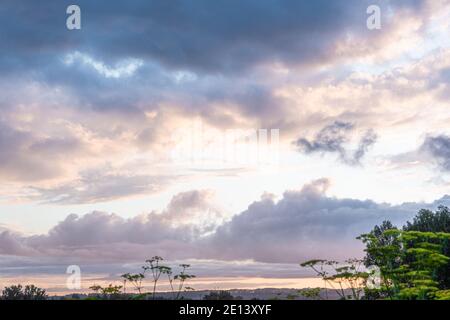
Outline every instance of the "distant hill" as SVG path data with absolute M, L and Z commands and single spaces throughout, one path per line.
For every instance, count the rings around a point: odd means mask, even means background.
M 309 300 L 306 298 L 301 296 L 298 289 L 286 289 L 267 288 L 261 289 L 248 290 L 244 289 L 222 290 L 232 295 L 234 299 L 251 300 L 257 299 L 258 300 L 276 300 L 274 299 L 283 300 Z M 192 291 L 183 293 L 183 298 L 189 300 L 202 300 L 207 295 L 215 290 L 200 290 L 198 291 Z M 71 295 L 59 296 L 54 296 L 50 298 L 54 300 L 71 299 L 83 299 L 95 296 L 94 294 L 69 294 Z M 320 296 L 324 299 L 333 300 L 338 300 L 339 296 L 335 290 L 327 290 L 323 289 Z M 157 299 L 172 300 L 174 296 L 169 292 L 161 292 L 157 294 Z M 147 299 L 151 300 L 151 295 L 149 295 Z

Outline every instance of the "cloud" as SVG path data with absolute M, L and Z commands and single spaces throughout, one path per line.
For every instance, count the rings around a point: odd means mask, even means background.
M 174 196 L 167 208 L 161 212 L 153 212 L 126 219 L 114 214 L 95 212 L 82 216 L 70 215 L 44 235 L 28 236 L 3 231 L 0 235 L 0 254 L 21 255 L 36 257 L 58 257 L 83 261 L 100 261 L 104 262 L 139 261 L 151 255 L 156 254 L 172 259 L 210 259 L 231 261 L 238 260 L 250 260 L 273 263 L 293 263 L 312 258 L 328 258 L 341 259 L 362 255 L 362 244 L 354 238 L 387 219 L 398 225 L 402 225 L 414 216 L 420 208 L 435 208 L 441 204 L 450 205 L 449 195 L 433 203 L 407 203 L 396 205 L 378 203 L 368 200 L 342 199 L 326 196 L 329 183 L 328 179 L 321 179 L 306 185 L 299 191 L 287 191 L 279 201 L 266 196 L 251 204 L 248 209 L 236 215 L 230 220 L 225 219 L 222 211 L 216 208 L 209 191 L 192 191 Z
M 143 131 L 156 127 L 153 123 L 142 129 L 146 113 L 170 109 L 175 109 L 186 117 L 201 116 L 211 124 L 230 127 L 239 125 L 290 130 L 306 123 L 315 126 L 330 120 L 329 112 L 323 112 L 336 98 L 327 80 L 318 87 L 316 82 L 333 77 L 339 84 L 335 90 L 342 92 L 352 86 L 355 102 L 346 101 L 336 112 L 347 112 L 361 118 L 372 118 L 371 114 L 360 111 L 361 105 L 371 110 L 370 97 L 379 95 L 368 90 L 373 83 L 357 87 L 357 83 L 340 83 L 342 70 L 347 68 L 345 61 L 356 55 L 363 57 L 385 49 L 386 42 L 397 44 L 389 35 L 395 34 L 398 26 L 391 19 L 405 25 L 404 15 L 426 20 L 429 1 L 411 0 L 394 1 L 386 0 L 378 1 L 384 12 L 389 12 L 383 23 L 383 32 L 370 32 L 366 27 L 366 7 L 374 2 L 368 0 L 332 1 L 322 0 L 318 2 L 285 0 L 255 1 L 179 1 L 177 5 L 159 1 L 134 0 L 128 5 L 116 3 L 107 5 L 81 0 L 83 27 L 80 31 L 68 31 L 65 27 L 65 10 L 70 1 L 23 6 L 14 1 L 4 1 L 4 10 L 0 13 L 4 26 L 0 32 L 4 47 L 15 53 L 2 55 L 0 65 L 4 79 L 11 86 L 1 91 L 14 92 L 25 84 L 40 83 L 45 93 L 58 91 L 61 95 L 44 97 L 40 109 L 47 105 L 67 108 L 66 118 L 72 113 L 78 113 L 77 121 L 87 125 L 93 132 L 103 131 L 106 123 L 119 116 L 128 120 L 118 124 L 115 120 L 111 127 L 139 128 Z M 310 108 L 305 93 L 302 99 L 287 99 L 280 93 L 286 85 L 300 80 L 300 86 L 312 86 L 314 95 L 323 95 L 323 101 Z M 37 105 L 27 90 L 21 90 L 22 94 L 14 94 L 10 101 L 0 101 L 14 106 L 19 113 L 19 106 Z M 279 68 L 288 70 L 286 76 L 280 77 Z M 19 27 L 17 23 L 24 16 L 28 17 Z M 366 93 L 363 102 L 358 89 Z M 297 72 L 296 66 L 301 66 L 301 72 Z M 300 108 L 303 116 L 297 117 Z M 36 110 L 41 113 L 48 110 Z
M 399 205 L 393 205 L 378 203 L 369 200 L 363 201 L 352 199 L 340 199 L 326 196 L 325 192 L 329 183 L 325 178 L 311 183 L 299 191 L 289 191 L 285 193 L 280 201 L 276 202 L 270 199 L 264 199 L 251 204 L 247 210 L 237 215 L 228 223 L 220 227 L 210 239 L 216 258 L 229 259 L 251 259 L 264 262 L 286 262 L 293 263 L 314 258 L 322 258 L 343 259 L 362 256 L 362 245 L 354 238 L 358 235 L 371 230 L 373 226 L 387 219 L 400 226 L 413 216 L 421 208 L 434 208 L 441 204 L 450 204 L 450 197 L 445 197 L 431 204 L 419 203 L 406 203 Z
M 439 165 L 442 170 L 446 171 L 450 171 L 450 137 L 445 135 L 440 135 L 436 136 L 430 136 L 426 138 L 421 148 L 422 151 L 424 151 L 433 158 L 434 161 Z
M 23 238 L 19 234 L 9 230 L 5 230 L 0 232 L 0 245 L 1 243 L 0 255 L 28 256 L 35 256 L 38 252 L 32 248 L 26 245 L 22 240 Z
M 213 3 L 207 0 L 191 1 L 185 0 L 169 3 L 163 0 L 154 1 L 132 0 L 126 6 L 120 3 L 104 4 L 83 0 L 77 2 L 82 10 L 82 29 L 77 32 L 68 32 L 65 28 L 65 10 L 70 1 L 44 4 L 30 4 L 27 8 L 12 0 L 3 2 L 4 9 L 0 15 L 3 25 L 0 36 L 4 41 L 4 46 L 10 48 L 14 55 L 0 60 L 2 69 L 8 69 L 26 66 L 36 67 L 46 63 L 55 53 L 75 49 L 90 53 L 100 59 L 107 61 L 121 60 L 131 56 L 139 59 L 156 61 L 169 68 L 190 70 L 200 72 L 239 72 L 259 64 L 279 62 L 286 64 L 310 64 L 326 62 L 344 56 L 342 52 L 351 53 L 359 42 L 366 43 L 368 38 L 375 42 L 378 36 L 366 29 L 366 8 L 375 2 L 367 0 L 319 1 L 268 0 L 263 3 L 256 0 L 218 0 Z M 426 1 L 418 0 L 376 1 L 385 11 L 398 12 L 406 11 L 419 16 L 425 15 Z M 387 14 L 383 25 L 386 33 L 392 32 L 395 24 Z M 343 44 L 353 49 L 344 51 Z
M 141 60 L 135 60 L 131 59 L 126 61 L 123 61 L 116 66 L 112 68 L 108 66 L 101 62 L 95 60 L 90 57 L 79 52 L 75 52 L 66 56 L 65 62 L 68 66 L 78 62 L 82 63 L 91 67 L 100 74 L 107 78 L 116 78 L 129 77 L 133 75 L 139 67 L 141 67 L 143 63 Z
M 450 171 L 450 137 L 444 134 L 427 134 L 420 146 L 412 150 L 392 156 L 389 159 L 390 164 L 394 165 L 394 168 L 413 166 L 414 167 L 422 165 L 429 167 L 438 168 L 440 172 L 438 176 L 432 179 L 435 183 L 442 184 L 447 184 L 444 173 Z
M 63 204 L 80 204 L 104 202 L 133 196 L 146 195 L 161 191 L 170 183 L 177 179 L 177 176 L 127 174 L 110 174 L 106 172 L 98 173 L 90 171 L 81 174 L 81 178 L 65 184 L 50 188 L 29 187 L 30 194 L 29 199 L 37 200 L 44 203 Z
M 375 132 L 372 130 L 368 130 L 364 135 L 359 142 L 357 150 L 355 151 L 353 155 L 353 159 L 352 159 L 354 163 L 359 163 L 360 161 L 365 155 L 370 147 L 375 144 L 377 140 L 377 136 Z
M 7 82 L 34 81 L 63 94 L 67 101 L 47 99 L 56 104 L 69 106 L 79 112 L 98 111 L 107 119 L 107 113 L 119 112 L 128 119 L 142 117 L 147 112 L 175 106 L 187 115 L 200 115 L 214 124 L 237 124 L 243 116 L 266 126 L 286 125 L 286 117 L 295 104 L 286 105 L 284 100 L 274 93 L 274 88 L 281 84 L 270 81 L 277 66 L 281 65 L 296 71 L 296 67 L 302 67 L 302 74 L 312 74 L 307 70 L 316 66 L 336 65 L 336 60 L 345 61 L 354 55 L 363 56 L 385 49 L 385 41 L 397 42 L 384 37 L 398 29 L 388 14 L 384 22 L 383 32 L 375 33 L 366 29 L 366 9 L 373 0 L 317 1 L 270 0 L 263 3 L 255 0 L 237 1 L 196 1 L 182 0 L 173 5 L 161 0 L 155 1 L 133 0 L 126 5 L 119 3 L 105 5 L 91 1 L 81 0 L 77 3 L 82 9 L 82 30 L 69 32 L 65 27 L 65 9 L 71 2 L 64 0 L 57 3 L 30 4 L 25 7 L 15 1 L 5 0 L 0 14 L 3 26 L 0 32 L 3 46 L 13 53 L 0 56 L 0 69 Z M 396 20 L 401 21 L 404 14 L 425 19 L 426 0 L 378 0 L 384 11 L 398 14 Z M 19 95 L 14 104 L 24 104 L 23 99 Z
M 9 255 L 22 255 L 36 257 L 75 257 L 87 261 L 109 261 L 113 260 L 124 261 L 137 258 L 145 259 L 150 251 L 174 258 L 178 257 L 185 258 L 193 254 L 192 241 L 212 231 L 223 219 L 221 211 L 215 206 L 211 192 L 197 190 L 178 194 L 174 197 L 166 210 L 159 212 L 152 212 L 140 215 L 133 218 L 125 219 L 115 214 L 109 214 L 101 212 L 93 212 L 80 217 L 74 214 L 68 216 L 50 230 L 47 235 L 26 236 L 6 230 L 0 233 L 0 254 Z
M 33 201 L 63 204 L 95 203 L 155 192 L 178 180 L 159 170 L 146 170 L 165 161 L 161 155 L 174 146 L 166 139 L 174 129 L 199 116 L 215 127 L 279 128 L 283 138 L 290 142 L 300 136 L 295 145 L 304 153 L 335 153 L 341 161 L 351 165 L 359 164 L 376 141 L 375 128 L 380 137 L 397 138 L 415 142 L 417 128 L 447 126 L 449 50 L 439 50 L 414 62 L 401 56 L 404 66 L 393 68 L 399 56 L 391 52 L 391 46 L 420 55 L 423 42 L 402 42 L 425 30 L 429 1 L 409 0 L 379 1 L 383 12 L 392 12 L 383 22 L 383 32 L 369 32 L 366 28 L 366 7 L 374 1 L 274 1 L 152 1 L 132 0 L 128 5 L 80 0 L 83 22 L 82 31 L 70 32 L 65 29 L 65 10 L 69 1 L 23 4 L 17 1 L 3 0 L 2 4 L 0 36 L 4 53 L 0 57 L 0 109 L 0 176 L 9 190 L 10 181 L 27 184 Z M 325 255 L 346 245 L 355 253 L 353 234 L 398 210 L 401 217 L 411 215 L 421 204 L 394 206 L 362 201 L 330 198 L 325 193 L 327 183 L 321 182 L 285 194 L 282 200 L 265 199 L 256 202 L 229 223 L 204 200 L 209 195 L 195 192 L 176 196 L 164 212 L 145 215 L 143 219 L 124 219 L 116 215 L 98 212 L 79 217 L 70 217 L 59 226 L 69 233 L 65 241 L 58 228 L 45 235 L 32 237 L 2 230 L 5 251 L 9 253 L 63 256 L 70 252 L 79 257 L 123 259 L 140 257 L 152 252 L 179 257 L 246 258 L 270 261 L 289 258 L 286 243 L 293 249 L 292 261 L 316 252 Z M 432 136 L 425 147 L 443 169 L 448 170 L 443 137 Z M 131 158 L 152 158 L 144 167 L 134 162 L 126 162 Z M 265 245 L 255 249 L 250 235 Z M 356 137 L 354 123 L 365 130 Z M 348 214 L 355 222 L 340 223 Z M 308 132 L 318 132 L 315 137 L 306 138 Z M 339 230 L 348 237 L 340 241 Z M 326 222 L 336 220 L 336 229 Z M 83 243 L 76 242 L 85 235 L 89 235 Z M 98 223 L 98 231 L 87 228 Z M 433 13 L 442 11 L 443 6 L 437 6 Z M 331 123 L 335 118 L 349 121 Z M 267 243 L 258 233 L 267 234 Z M 387 64 L 379 63 L 379 59 L 388 59 Z M 70 236 L 72 225 L 77 232 Z M 54 184 L 41 183 L 54 179 Z M 218 220 L 222 226 L 216 231 Z
M 62 162 L 56 161 L 61 159 L 65 156 L 72 156 L 80 153 L 85 150 L 82 142 L 75 137 L 71 136 L 61 137 L 40 137 L 31 131 L 25 130 L 19 130 L 7 124 L 0 119 L 0 176 L 8 180 L 33 181 L 52 178 L 63 172 L 65 168 Z
M 382 33 L 369 32 L 366 27 L 366 8 L 374 2 L 367 0 L 316 1 L 270 0 L 263 3 L 255 0 L 237 1 L 196 1 L 182 0 L 173 5 L 161 0 L 155 1 L 133 0 L 126 5 L 118 3 L 105 5 L 91 1 L 81 0 L 77 3 L 82 9 L 82 30 L 69 32 L 65 27 L 66 9 L 71 2 L 64 0 L 57 3 L 31 3 L 25 7 L 15 1 L 5 0 L 0 15 L 3 26 L 0 32 L 3 46 L 15 54 L 6 53 L 0 57 L 0 69 L 6 81 L 15 83 L 14 87 L 23 85 L 20 81 L 36 82 L 45 86 L 46 91 L 53 90 L 64 93 L 65 101 L 46 99 L 57 105 L 67 105 L 79 112 L 94 111 L 105 113 L 120 112 L 128 118 L 141 117 L 148 111 L 158 110 L 169 105 L 174 106 L 191 116 L 200 114 L 213 124 L 236 124 L 242 116 L 259 121 L 264 125 L 285 125 L 287 109 L 294 108 L 272 92 L 275 84 L 271 82 L 274 65 L 282 65 L 290 68 L 328 65 L 351 58 L 353 54 L 364 56 L 384 48 L 385 35 L 394 33 L 397 28 L 387 15 Z M 425 14 L 426 0 L 378 0 L 384 11 L 398 14 L 396 20 L 402 20 L 404 14 L 421 17 Z M 16 105 L 25 104 L 20 95 L 15 100 Z M 307 72 L 308 68 L 302 68 L 302 73 Z
M 351 132 L 354 128 L 353 124 L 346 122 L 337 121 L 321 129 L 312 141 L 305 138 L 300 138 L 294 143 L 298 148 L 299 151 L 306 154 L 319 153 L 337 153 L 341 161 L 350 165 L 358 165 L 368 150 L 376 142 L 377 137 L 373 130 L 368 130 L 360 139 L 357 148 L 352 152 L 346 149 L 345 145 L 349 142 Z
M 297 146 L 301 148 L 304 152 L 309 153 L 318 152 L 334 152 L 343 153 L 342 145 L 347 139 L 346 135 L 349 130 L 353 129 L 353 125 L 349 123 L 338 121 L 324 128 L 317 134 L 314 141 L 310 142 L 306 139 L 302 138 L 296 142 Z

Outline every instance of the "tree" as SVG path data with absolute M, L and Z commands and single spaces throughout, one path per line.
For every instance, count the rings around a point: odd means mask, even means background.
M 203 300 L 235 300 L 235 297 L 231 295 L 231 293 L 227 291 L 213 291 L 203 297 Z
M 444 206 L 440 206 L 436 212 L 424 209 L 420 210 L 418 214 L 414 217 L 413 222 L 407 222 L 403 229 L 406 231 L 436 232 L 450 233 L 450 209 Z
M 381 284 L 378 290 L 378 298 L 382 298 L 416 300 L 425 300 L 434 299 L 440 295 L 441 299 L 445 291 L 437 276 L 438 270 L 449 263 L 450 258 L 443 253 L 443 245 L 450 240 L 450 233 L 441 233 L 410 231 L 402 231 L 395 229 L 383 231 L 382 238 L 388 238 L 392 240 L 388 243 L 381 242 L 379 237 L 372 233 L 366 234 L 359 237 L 366 245 L 366 250 L 367 254 L 373 257 L 373 261 L 380 271 Z
M 420 210 L 418 214 L 414 217 L 413 222 L 409 222 L 402 228 L 406 231 L 435 232 L 439 232 L 450 233 L 450 211 L 448 207 L 440 206 L 436 212 L 433 212 L 429 210 Z M 450 261 L 449 264 L 443 266 L 437 271 L 437 275 L 438 281 L 442 284 L 444 289 L 450 289 Z M 443 243 L 443 248 L 442 253 L 450 258 L 450 242 L 448 241 Z
M 450 213 L 448 208 L 440 206 L 436 212 L 421 209 L 412 222 L 408 222 L 401 231 L 388 221 L 384 221 L 380 226 L 375 226 L 371 232 L 358 237 L 366 246 L 366 255 L 363 261 L 366 267 L 376 267 L 379 272 L 376 288 L 369 285 L 375 281 L 369 276 L 374 275 L 374 271 L 370 272 L 360 271 L 354 266 L 355 260 L 349 260 L 345 266 L 334 261 L 320 260 L 311 260 L 300 265 L 311 268 L 344 299 L 378 299 L 431 300 L 445 300 L 450 299 Z M 346 294 L 345 287 L 350 288 L 351 294 Z M 364 291 L 364 295 L 359 291 L 362 287 Z
M 388 248 L 391 246 L 395 246 L 399 245 L 397 238 L 393 236 L 388 233 L 385 233 L 385 231 L 392 230 L 398 230 L 390 221 L 383 221 L 380 226 L 376 225 L 370 233 L 370 235 L 376 239 L 376 245 L 381 246 Z M 379 259 L 385 260 L 386 257 L 382 256 L 373 256 L 370 250 L 366 251 L 367 253 L 364 259 L 364 263 L 366 267 L 380 264 L 380 261 L 376 261 Z M 361 240 L 361 237 L 356 238 Z M 391 262 L 395 264 L 394 260 Z
M 89 288 L 90 289 L 98 294 L 102 295 L 103 298 L 108 299 L 118 299 L 123 297 L 121 295 L 123 286 L 117 286 L 110 284 L 106 287 L 103 287 L 99 285 L 94 285 Z
M 363 289 L 370 274 L 368 272 L 360 270 L 364 261 L 356 259 L 351 259 L 342 264 L 336 261 L 322 260 L 310 260 L 299 265 L 302 267 L 309 267 L 320 277 L 324 280 L 325 284 L 337 292 L 337 293 L 342 300 L 360 300 L 363 293 Z M 326 295 L 328 298 L 327 288 L 326 286 Z
M 298 292 L 299 295 L 305 298 L 313 300 L 323 300 L 322 296 L 321 295 L 322 289 L 320 288 L 303 288 L 305 289 L 300 289 Z
M 3 288 L 1 299 L 4 300 L 47 300 L 48 298 L 45 290 L 37 287 L 33 285 L 26 285 L 24 288 L 21 284 Z

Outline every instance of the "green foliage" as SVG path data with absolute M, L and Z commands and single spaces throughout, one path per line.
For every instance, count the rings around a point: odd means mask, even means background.
M 231 293 L 227 291 L 213 291 L 203 297 L 203 300 L 238 300 L 238 299 L 231 295 Z
M 94 285 L 89 288 L 89 289 L 93 291 L 98 295 L 100 296 L 96 297 L 89 297 L 91 301 L 92 300 L 98 299 L 100 297 L 103 299 L 111 300 L 116 299 L 121 299 L 123 298 L 122 291 L 123 286 L 117 286 L 110 284 L 106 287 L 103 287 L 99 285 Z
M 386 220 L 379 226 L 375 226 L 371 232 L 358 237 L 366 246 L 366 255 L 363 262 L 366 267 L 376 267 L 378 271 L 376 284 L 373 278 L 375 271 L 368 272 L 360 271 L 358 267 L 358 260 L 351 260 L 342 265 L 334 261 L 320 260 L 313 260 L 302 263 L 301 267 L 309 267 L 340 295 L 341 299 L 367 299 L 371 300 L 388 299 L 419 300 L 450 300 L 450 213 L 448 207 L 439 207 L 438 211 L 421 210 L 414 219 L 400 230 Z M 306 296 L 310 295 L 314 296 L 315 291 L 309 292 L 305 291 Z M 351 295 L 345 293 L 344 287 L 349 288 Z
M 4 288 L 2 292 L 1 300 L 47 300 L 48 297 L 45 290 L 37 287 L 33 285 L 27 285 L 24 287 L 20 284 Z
M 380 234 L 376 234 L 373 232 L 358 237 L 366 244 L 366 252 L 372 262 L 380 269 L 381 285 L 376 295 L 372 289 L 370 295 L 381 299 L 386 298 L 394 299 L 417 300 L 423 300 L 434 299 L 437 293 L 442 289 L 442 285 L 437 277 L 438 270 L 449 263 L 450 258 L 443 254 L 443 247 L 446 242 L 450 240 L 450 234 L 439 232 L 402 231 L 395 229 L 389 229 Z M 388 242 L 382 241 L 389 238 Z
M 443 290 L 436 292 L 435 295 L 436 300 L 450 300 L 450 290 Z
M 450 209 L 441 205 L 435 213 L 429 210 L 420 210 L 418 214 L 414 217 L 413 222 L 407 222 L 406 226 L 404 226 L 404 231 L 437 232 L 450 233 Z
M 100 293 L 106 295 L 112 295 L 121 293 L 122 286 L 114 286 L 111 284 L 110 283 L 108 287 L 102 287 L 98 285 L 91 286 L 90 289 L 98 293 Z
M 298 291 L 299 295 L 304 297 L 308 299 L 317 300 L 322 300 L 321 293 L 322 289 L 320 288 L 306 288 Z
M 364 287 L 370 275 L 370 273 L 360 270 L 363 264 L 363 260 L 351 259 L 342 264 L 336 261 L 320 260 L 311 260 L 300 264 L 301 267 L 311 268 L 317 275 L 323 279 L 326 285 L 337 292 L 342 300 L 360 300 L 362 296 Z M 306 294 L 311 296 L 314 294 L 318 295 L 316 291 L 304 291 L 302 295 Z M 327 286 L 326 288 L 326 296 L 328 297 Z M 318 293 L 320 296 L 320 289 Z
M 370 266 L 383 264 L 389 262 L 394 267 L 399 267 L 399 261 L 389 259 L 391 251 L 395 249 L 399 244 L 395 232 L 386 232 L 392 230 L 396 230 L 398 229 L 394 226 L 388 221 L 384 221 L 380 226 L 376 225 L 370 234 L 377 241 L 373 244 L 382 247 L 384 251 L 385 251 L 383 255 L 373 256 L 371 250 L 367 250 L 366 256 L 364 259 L 364 263 L 367 267 Z M 372 243 L 367 243 L 364 238 L 359 237 L 357 238 L 361 240 L 367 245 L 372 245 Z
M 156 290 L 158 282 L 163 275 L 167 276 L 167 279 L 171 289 L 172 295 L 174 299 L 183 299 L 182 292 L 192 291 L 195 289 L 185 284 L 190 280 L 196 277 L 195 275 L 188 273 L 189 264 L 183 264 L 179 265 L 180 271 L 178 274 L 173 274 L 172 268 L 162 264 L 163 257 L 155 256 L 145 262 L 147 263 L 142 267 L 143 272 L 134 274 L 130 273 L 121 274 L 123 285 L 117 285 L 109 284 L 106 288 L 99 285 L 94 285 L 88 288 L 96 293 L 86 298 L 89 300 L 110 299 L 125 299 L 142 300 L 147 298 L 150 293 L 144 292 L 144 283 L 147 273 L 151 272 L 153 285 L 153 289 L 151 293 L 153 299 L 156 299 Z M 0 300 L 44 300 L 48 298 L 45 291 L 33 285 L 28 285 L 24 287 L 20 284 L 4 288 Z M 127 283 L 131 283 L 134 288 L 139 294 L 127 295 L 126 288 Z
M 450 233 L 450 210 L 446 207 L 440 206 L 436 212 L 433 212 L 429 210 L 420 210 L 416 217 L 414 218 L 413 223 L 409 222 L 402 228 L 406 231 L 435 232 L 439 232 Z M 448 264 L 440 268 L 437 272 L 436 276 L 439 282 L 444 289 L 450 289 L 450 261 Z M 444 255 L 450 257 L 450 241 L 444 241 L 442 251 Z

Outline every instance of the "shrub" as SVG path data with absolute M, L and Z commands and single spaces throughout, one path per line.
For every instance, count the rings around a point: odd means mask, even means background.
M 20 285 L 13 285 L 9 287 L 5 287 L 2 293 L 1 299 L 4 300 L 47 300 L 48 298 L 45 290 L 37 287 L 33 285 L 27 285 L 24 287 Z

